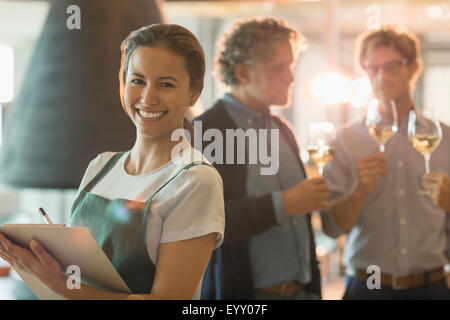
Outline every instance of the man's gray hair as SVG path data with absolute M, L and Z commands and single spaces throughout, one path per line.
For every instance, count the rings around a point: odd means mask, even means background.
M 250 64 L 265 59 L 270 58 L 274 51 L 273 45 L 277 41 L 284 40 L 289 41 L 295 53 L 294 57 L 306 49 L 306 40 L 300 33 L 289 26 L 285 20 L 273 18 L 258 18 L 260 19 L 241 20 L 236 23 L 229 32 L 223 35 L 219 43 L 219 51 L 215 58 L 214 75 L 220 79 L 226 85 L 233 85 L 240 84 L 234 73 L 235 66 L 239 63 Z

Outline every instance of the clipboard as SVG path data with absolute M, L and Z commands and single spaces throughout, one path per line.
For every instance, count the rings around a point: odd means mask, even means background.
M 96 287 L 101 289 L 125 293 L 132 293 L 126 284 L 96 241 L 87 227 L 66 227 L 65 225 L 49 224 L 6 224 L 0 227 L 0 232 L 6 236 L 12 242 L 25 248 L 29 248 L 29 243 L 34 239 L 40 242 L 44 247 L 59 263 L 63 272 L 66 273 L 67 268 L 72 265 L 78 266 L 80 271 L 80 279 L 82 283 Z M 35 277 L 28 273 L 16 270 L 16 272 L 25 282 L 33 293 L 41 300 L 64 300 L 64 298 L 51 291 Z

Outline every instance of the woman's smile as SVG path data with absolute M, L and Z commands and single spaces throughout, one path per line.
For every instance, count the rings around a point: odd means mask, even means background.
M 136 108 L 137 112 L 138 115 L 142 122 L 143 121 L 148 122 L 152 122 L 157 121 L 164 117 L 168 112 L 169 111 L 153 111 L 141 109 Z

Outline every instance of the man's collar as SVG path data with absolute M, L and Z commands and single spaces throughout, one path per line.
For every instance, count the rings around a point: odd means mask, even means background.
M 243 113 L 249 119 L 259 118 L 270 117 L 271 115 L 270 109 L 266 112 L 259 111 L 247 106 L 235 98 L 232 94 L 228 93 L 226 93 L 223 98 L 222 100 L 224 101 L 230 106 L 237 109 Z

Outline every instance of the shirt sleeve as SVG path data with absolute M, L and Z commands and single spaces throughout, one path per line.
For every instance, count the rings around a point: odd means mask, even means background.
M 174 196 L 169 199 L 167 205 L 167 210 L 162 218 L 163 225 L 160 243 L 179 241 L 202 236 L 211 233 L 217 233 L 215 245 L 215 249 L 223 243 L 225 223 L 223 189 L 222 180 L 216 169 L 205 165 L 197 165 L 183 172 L 177 184 Z
M 284 212 L 284 207 L 282 195 L 282 191 L 278 190 L 273 192 L 272 193 L 272 197 L 273 205 L 275 210 L 276 220 L 279 225 L 283 224 Z
M 330 195 L 330 200 L 334 200 L 342 196 L 352 190 L 354 183 L 352 179 L 351 169 L 345 164 L 351 163 L 345 153 L 344 144 L 345 146 L 344 135 L 342 132 L 335 142 L 335 154 L 329 164 L 325 167 L 323 176 L 327 183 Z M 323 229 L 324 233 L 331 237 L 336 238 L 345 233 L 337 226 L 337 225 L 334 221 L 332 214 L 328 211 L 320 211 Z
M 85 172 L 78 189 L 77 196 L 95 176 L 112 156 L 116 153 L 113 152 L 107 152 L 100 154 L 90 162 Z

